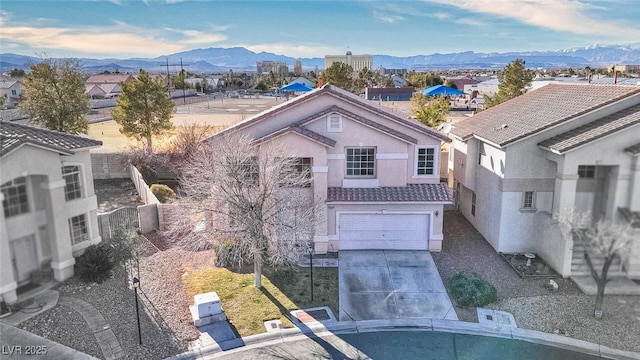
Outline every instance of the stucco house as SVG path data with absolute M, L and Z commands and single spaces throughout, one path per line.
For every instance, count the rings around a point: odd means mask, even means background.
M 96 217 L 97 201 L 94 190 L 89 150 L 100 146 L 101 142 L 87 138 L 8 122 L 0 122 L 0 198 L 3 210 L 0 214 L 0 294 L 3 300 L 9 303 L 16 301 L 16 289 L 31 282 L 35 274 L 52 273 L 55 280 L 62 281 L 73 276 L 76 255 L 89 245 L 100 242 Z
M 537 253 L 564 277 L 589 274 L 582 258 L 582 249 L 562 237 L 558 225 L 552 218 L 552 214 L 570 211 L 591 213 L 594 220 L 604 218 L 612 221 L 631 223 L 640 238 L 640 86 L 557 84 L 551 84 L 484 111 L 455 124 L 451 133 L 454 138 L 454 157 L 450 165 L 453 171 L 456 202 L 461 212 L 480 232 L 497 251 L 506 253 L 523 252 Z M 636 242 L 635 247 L 611 268 L 612 273 L 633 278 L 640 278 L 640 243 Z
M 319 253 L 350 249 L 414 249 L 440 251 L 442 247 L 443 205 L 452 203 L 452 196 L 446 184 L 440 184 L 440 147 L 443 141 L 450 141 L 446 136 L 415 121 L 405 119 L 374 103 L 331 85 L 325 85 L 228 128 L 225 132 L 244 131 L 258 143 L 269 143 L 286 148 L 289 156 L 298 158 L 311 169 L 313 183 L 308 189 L 319 204 L 314 237 L 314 249 Z
M 4 80 L 0 80 L 0 96 L 5 98 L 4 106 L 7 108 L 14 108 L 20 100 L 22 88 L 22 80 L 11 79 Z

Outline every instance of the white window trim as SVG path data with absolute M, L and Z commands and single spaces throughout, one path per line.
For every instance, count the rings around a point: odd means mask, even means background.
M 69 239 L 73 248 L 77 247 L 91 242 L 91 221 L 89 213 L 81 213 L 69 217 L 67 221 L 68 222 L 69 232 L 70 237 Z M 87 239 L 83 241 L 74 244 L 73 233 L 72 222 L 72 218 L 80 216 L 84 216 L 84 220 L 87 233 Z
M 343 126 L 343 119 L 341 115 L 337 114 L 329 114 L 327 117 L 327 132 L 330 133 L 338 133 L 342 132 Z M 337 118 L 338 120 L 338 128 L 332 128 L 331 126 L 331 122 L 332 118 Z
M 439 160 L 440 155 L 439 151 L 439 147 L 435 146 L 416 146 L 414 151 L 413 172 L 413 178 L 439 178 Z M 434 165 L 433 174 L 427 175 L 429 174 L 423 175 L 418 175 L 418 154 L 420 149 L 427 149 L 430 148 L 434 149 Z
M 377 179 L 378 169 L 378 165 L 376 157 L 377 152 L 377 147 L 373 146 L 359 146 L 357 147 L 346 147 L 345 150 L 345 164 L 344 162 L 345 179 Z M 373 171 L 373 175 L 348 175 L 348 162 L 349 164 L 348 155 L 348 151 L 352 149 L 373 149 L 374 151 Z
M 523 191 L 522 194 L 520 205 L 520 212 L 535 212 L 537 211 L 536 204 L 536 193 L 535 191 Z M 526 195 L 528 192 L 532 193 L 532 196 L 531 207 L 525 207 L 525 203 Z
M 83 199 L 87 197 L 87 190 L 86 183 L 87 185 L 85 174 L 84 164 L 77 162 L 62 162 L 60 169 L 61 173 L 62 173 L 62 168 L 68 166 L 78 166 L 79 172 L 80 172 L 79 177 L 81 189 L 81 197 L 66 201 L 71 202 L 77 200 Z M 62 181 L 65 183 L 63 188 L 65 193 L 65 200 L 66 198 L 66 181 L 63 173 L 62 175 Z

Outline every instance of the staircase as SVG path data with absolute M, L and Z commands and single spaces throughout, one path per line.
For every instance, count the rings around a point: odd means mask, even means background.
M 585 246 L 574 243 L 571 265 L 571 277 L 580 276 L 591 276 L 589 268 L 584 257 Z M 608 272 L 608 278 L 626 277 L 626 273 L 623 268 L 622 261 L 618 255 L 613 261 Z M 591 255 L 592 262 L 599 274 L 604 263 L 604 257 L 600 255 Z

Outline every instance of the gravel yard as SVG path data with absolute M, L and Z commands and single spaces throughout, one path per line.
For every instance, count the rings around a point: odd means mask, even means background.
M 583 294 L 570 279 L 555 279 L 559 286 L 559 291 L 552 292 L 542 286 L 550 280 L 521 279 L 516 273 L 462 215 L 456 211 L 446 211 L 444 217 L 444 233 L 443 252 L 432 255 L 446 287 L 453 275 L 460 271 L 473 271 L 496 287 L 499 301 L 487 307 L 513 313 L 518 327 L 551 333 L 555 333 L 624 350 L 640 352 L 640 296 L 605 296 L 604 312 L 606 316 L 601 320 L 596 320 L 593 316 L 594 297 Z M 454 305 L 459 319 L 463 321 L 477 322 L 476 309 L 459 307 Z

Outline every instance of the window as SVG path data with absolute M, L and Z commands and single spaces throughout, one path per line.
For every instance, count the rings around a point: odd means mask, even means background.
M 297 184 L 288 184 L 284 181 L 280 186 L 287 187 L 291 187 L 295 185 L 297 187 L 310 187 L 312 178 L 311 163 L 312 162 L 311 158 L 296 158 L 292 160 L 292 167 L 291 171 L 294 175 L 294 179 L 291 180 Z M 299 181 L 301 176 L 303 176 L 305 181 L 304 185 L 300 186 Z
M 20 177 L 6 183 L 1 186 L 0 189 L 4 195 L 3 204 L 5 218 L 7 218 L 29 212 L 29 208 L 27 192 L 26 177 Z
M 77 199 L 82 197 L 81 185 L 80 168 L 79 166 L 63 166 L 62 171 L 63 177 L 65 181 L 65 197 L 66 201 Z
M 472 192 L 471 212 L 471 215 L 475 217 L 476 209 L 476 196 L 475 192 Z
M 486 152 L 484 147 L 484 143 L 479 142 L 478 149 L 478 164 L 481 165 L 482 163 L 482 157 L 486 155 Z
M 434 173 L 435 161 L 434 163 L 435 155 L 435 148 L 418 148 L 417 161 L 417 175 L 433 175 Z
M 17 91 L 15 90 L 11 90 L 11 94 L 14 96 L 17 96 Z
M 327 119 L 327 132 L 342 132 L 342 117 L 339 115 L 329 115 Z
M 358 177 L 375 177 L 375 148 L 347 148 L 346 165 L 347 176 Z
M 535 193 L 532 191 L 525 191 L 523 194 L 523 198 L 522 209 L 530 210 L 535 209 Z
M 591 179 L 595 178 L 595 174 L 596 166 L 584 165 L 580 165 L 582 166 L 578 166 L 578 174 L 579 178 L 586 178 Z
M 88 235 L 88 231 L 86 222 L 86 218 L 84 214 L 69 218 L 69 222 L 70 236 L 72 241 L 72 245 L 76 245 L 85 241 L 89 239 Z

